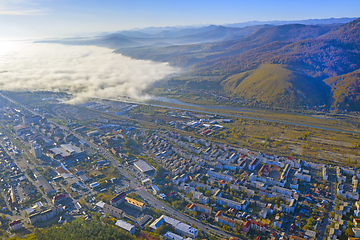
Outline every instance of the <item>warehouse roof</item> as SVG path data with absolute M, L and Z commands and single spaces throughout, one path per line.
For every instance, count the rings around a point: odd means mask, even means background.
M 138 167 L 138 170 L 144 173 L 146 172 L 153 171 L 154 169 L 153 167 L 148 164 L 144 161 L 142 160 L 140 160 L 136 162 L 135 161 L 134 165 L 137 169 Z

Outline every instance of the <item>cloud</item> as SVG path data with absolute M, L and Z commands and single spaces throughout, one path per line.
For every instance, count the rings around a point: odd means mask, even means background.
M 47 13 L 49 9 L 40 7 L 38 3 L 34 1 L 30 0 L 1 0 L 0 5 L 0 15 L 7 15 L 26 16 L 30 16 L 43 15 L 47 14 Z
M 137 60 L 117 54 L 112 53 L 109 49 L 90 46 L 69 46 L 54 44 L 28 44 L 16 45 L 11 48 L 5 46 L 5 43 L 0 43 L 0 48 L 12 49 L 0 53 L 0 90 L 28 90 L 35 91 L 39 90 L 56 91 L 64 91 L 75 94 L 71 102 L 79 102 L 84 101 L 92 97 L 109 98 L 117 98 L 120 96 L 128 96 L 137 100 L 145 100 L 149 98 L 144 92 L 150 85 L 180 71 L 166 63 L 156 63 L 151 61 L 141 60 Z
M 44 15 L 46 14 L 46 10 L 44 9 L 29 9 L 11 10 L 2 10 L 0 7 L 0 15 L 6 15 L 23 16 L 31 16 Z

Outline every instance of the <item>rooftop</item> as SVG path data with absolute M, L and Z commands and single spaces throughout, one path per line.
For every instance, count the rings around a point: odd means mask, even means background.
M 168 231 L 168 232 L 165 233 L 164 236 L 165 239 L 178 240 L 183 240 L 185 239 L 181 236 L 174 233 Z
M 116 202 L 120 200 L 125 197 L 126 197 L 126 193 L 124 192 L 122 192 L 120 193 L 109 201 L 112 202 Z
M 138 207 L 141 208 L 144 206 L 144 203 L 128 197 L 125 197 L 125 201 L 130 204 Z
M 148 164 L 144 161 L 142 160 L 140 160 L 134 163 L 135 167 L 137 167 L 140 171 L 145 173 L 146 172 L 153 171 L 154 169 L 153 167 Z
M 134 225 L 133 225 L 121 220 L 116 220 L 118 221 L 114 224 L 117 226 L 130 232 L 132 229 L 133 227 L 134 229 Z

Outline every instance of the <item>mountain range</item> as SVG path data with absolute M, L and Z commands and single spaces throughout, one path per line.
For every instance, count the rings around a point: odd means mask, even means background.
M 360 110 L 360 19 L 339 19 L 328 19 L 322 23 L 314 25 L 314 20 L 308 20 L 308 24 L 295 23 L 287 24 L 264 24 L 241 27 L 239 25 L 221 26 L 211 25 L 197 28 L 171 29 L 154 33 L 143 31 L 127 31 L 110 34 L 93 39 L 65 39 L 60 43 L 96 45 L 116 49 L 115 52 L 138 59 L 146 59 L 165 62 L 185 69 L 182 74 L 164 82 L 164 86 L 182 89 L 214 90 L 229 96 L 248 100 L 252 100 L 269 105 L 292 108 L 307 105 L 314 105 L 325 104 L 335 108 L 353 110 Z

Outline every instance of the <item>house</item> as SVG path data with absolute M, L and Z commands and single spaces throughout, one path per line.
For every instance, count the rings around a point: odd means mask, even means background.
M 360 219 L 358 218 L 354 218 L 353 221 L 354 227 L 356 228 L 360 227 Z
M 308 239 L 313 239 L 314 240 L 316 237 L 316 232 L 311 230 L 306 230 L 305 235 L 307 238 Z
M 212 211 L 211 207 L 206 206 L 201 204 L 195 204 L 196 208 L 197 211 L 205 213 L 210 215 Z
M 219 187 L 224 188 L 226 185 L 226 181 L 224 180 L 220 180 L 218 184 Z
M 249 204 L 247 200 L 242 200 L 239 202 L 238 202 L 224 198 L 220 197 L 214 195 L 215 200 L 217 204 L 224 205 L 228 207 L 233 208 L 237 210 L 245 210 L 248 205 Z
M 260 159 L 254 158 L 251 162 L 248 167 L 250 171 L 254 171 L 255 169 L 258 165 L 260 161 L 258 160 Z
M 282 223 L 283 225 L 283 219 L 278 215 L 277 215 L 274 220 L 276 221 L 273 222 L 273 226 L 279 229 L 281 229 Z
M 57 204 L 62 201 L 68 198 L 68 195 L 64 194 L 59 194 L 55 196 L 53 196 L 52 200 L 53 204 Z
M 9 224 L 9 228 L 13 231 L 15 231 L 19 229 L 23 228 L 21 220 L 16 220 L 14 221 Z
M 303 173 L 302 169 L 301 168 L 293 175 L 297 178 L 303 181 L 307 182 L 311 182 L 311 175 L 310 175 Z
M 229 175 L 224 174 L 219 172 L 215 172 L 215 171 L 210 170 L 207 172 L 207 176 L 210 177 L 212 177 L 219 180 L 232 181 L 233 179 L 233 177 Z
M 208 214 L 210 215 L 212 210 L 211 207 L 208 207 L 204 205 L 200 204 L 189 204 L 186 206 L 189 210 L 193 211 L 197 211 Z
M 328 179 L 328 171 L 326 167 L 324 167 L 323 166 L 322 171 L 323 180 L 327 181 Z
M 110 204 L 113 206 L 117 206 L 121 204 L 125 201 L 126 193 L 124 192 L 122 192 L 110 200 Z
M 259 213 L 259 217 L 266 219 L 266 218 L 268 211 L 266 209 L 262 209 Z
M 353 234 L 354 232 L 354 237 L 359 238 L 360 238 L 360 228 L 352 228 Z
M 60 206 L 56 206 L 58 207 L 53 207 L 44 211 L 36 213 L 35 213 L 29 216 L 29 221 L 32 225 L 33 224 L 39 221 L 46 221 L 49 219 L 50 219 L 56 215 L 64 211 L 64 207 Z
M 215 216 L 215 221 L 228 226 L 232 228 L 234 227 L 236 222 L 233 220 L 227 217 L 224 217 L 222 212 L 220 211 L 218 211 Z
M 265 233 L 265 232 L 267 228 L 266 224 L 250 219 L 251 220 L 249 220 L 243 224 L 243 231 L 245 230 L 249 231 L 249 229 L 261 231 L 261 232 Z M 250 224 L 250 228 L 248 227 Z M 244 227 L 245 225 L 245 229 Z
M 246 233 L 248 233 L 250 229 L 251 225 L 252 224 L 248 221 L 244 222 L 246 223 L 243 223 L 242 227 L 242 231 Z
M 151 187 L 153 191 L 154 196 L 155 195 L 160 193 L 160 189 L 155 185 L 152 185 Z
M 232 228 L 234 227 L 236 222 L 233 220 L 227 217 L 221 216 L 219 216 L 215 219 L 218 223 L 219 222 Z

